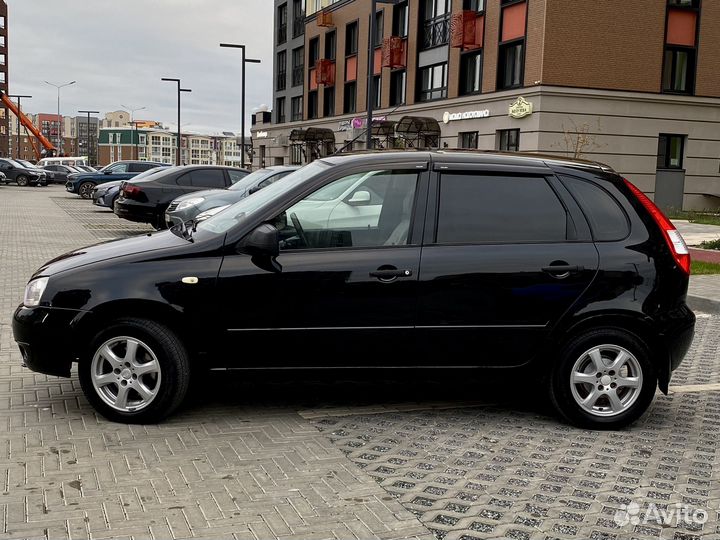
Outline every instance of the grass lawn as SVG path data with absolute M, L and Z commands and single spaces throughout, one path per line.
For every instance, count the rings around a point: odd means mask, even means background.
M 691 275 L 703 275 L 720 274 L 720 264 L 706 262 L 696 261 L 691 261 Z
M 682 219 L 690 221 L 692 223 L 720 226 L 720 214 L 716 213 L 687 211 L 672 211 L 667 213 L 670 219 Z

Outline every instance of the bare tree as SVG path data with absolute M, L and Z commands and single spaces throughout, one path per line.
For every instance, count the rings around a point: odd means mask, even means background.
M 607 145 L 598 143 L 598 134 L 602 131 L 600 118 L 597 119 L 596 126 L 592 126 L 589 122 L 578 125 L 571 117 L 567 117 L 571 125 L 569 128 L 564 122 L 562 125 L 563 133 L 560 141 L 552 144 L 552 147 L 559 148 L 570 157 L 575 158 L 583 158 L 586 153 L 603 147 Z M 593 127 L 596 127 L 596 132 L 591 131 Z

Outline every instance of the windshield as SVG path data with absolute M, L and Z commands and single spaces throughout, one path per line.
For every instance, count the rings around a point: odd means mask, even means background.
M 31 163 L 25 160 L 15 160 L 17 161 L 25 167 L 28 168 L 34 168 L 35 166 Z
M 27 168 L 24 164 L 18 161 L 13 159 L 5 158 L 5 159 L 16 167 L 25 168 Z
M 268 169 L 260 169 L 248 175 L 243 178 L 227 189 L 233 191 L 244 191 L 254 186 L 255 184 L 260 182 L 264 179 L 277 173 L 278 172 Z
M 245 219 L 251 217 L 268 203 L 287 190 L 328 169 L 331 166 L 320 161 L 316 161 L 284 177 L 250 197 L 246 197 L 215 216 L 199 224 L 196 228 L 216 233 L 225 233 Z

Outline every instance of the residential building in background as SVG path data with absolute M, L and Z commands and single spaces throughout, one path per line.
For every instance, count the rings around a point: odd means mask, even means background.
M 8 95 L 9 91 L 9 53 L 8 30 L 8 7 L 5 0 L 0 0 L 0 91 Z M 10 150 L 10 122 L 16 117 L 0 102 L 0 156 L 7 157 L 11 157 Z M 17 145 L 17 141 L 13 144 Z
M 97 147 L 99 132 L 99 119 L 95 117 L 90 116 L 88 125 L 88 117 L 84 115 L 73 118 L 74 132 L 76 134 L 78 156 L 87 156 L 90 163 L 98 163 Z
M 305 163 L 343 148 L 365 148 L 369 51 L 374 55 L 374 147 L 379 148 L 461 148 L 533 152 L 603 161 L 631 180 L 665 208 L 707 209 L 720 207 L 720 73 L 716 54 L 720 47 L 720 3 L 702 0 L 638 0 L 631 2 L 581 2 L 538 0 L 429 0 L 378 5 L 376 34 L 369 39 L 370 0 L 308 1 L 303 35 L 293 29 L 294 0 L 275 1 L 274 109 L 268 121 L 258 112 L 253 128 L 254 165 Z
M 130 125 L 131 116 L 129 112 L 121 110 L 110 112 L 105 114 L 105 118 L 100 121 L 100 128 L 112 128 L 128 126 Z

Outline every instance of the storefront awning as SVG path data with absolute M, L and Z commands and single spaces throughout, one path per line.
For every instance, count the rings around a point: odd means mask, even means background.
M 374 121 L 372 127 L 372 136 L 384 137 L 393 136 L 395 132 L 395 128 L 398 122 L 394 121 L 385 120 L 383 121 Z
M 422 136 L 440 136 L 441 132 L 438 122 L 434 118 L 424 117 L 406 116 L 401 118 L 396 127 L 396 131 L 398 134 L 408 138 L 414 138 Z
M 333 131 L 328 128 L 318 128 L 313 127 L 306 129 L 293 129 L 290 134 L 289 140 L 293 142 L 335 142 L 335 136 Z

